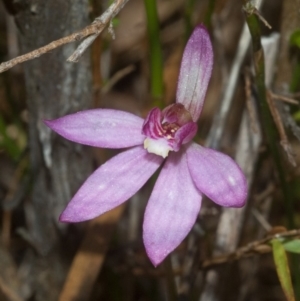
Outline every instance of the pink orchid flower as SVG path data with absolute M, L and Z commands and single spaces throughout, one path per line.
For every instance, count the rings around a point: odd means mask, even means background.
M 147 205 L 143 225 L 143 238 L 146 251 L 152 263 L 156 266 L 183 241 L 193 226 L 199 213 L 203 194 L 218 204 L 225 207 L 240 207 L 244 205 L 247 195 L 247 186 L 245 176 L 235 162 L 228 156 L 214 150 L 203 147 L 191 141 L 197 130 L 197 121 L 202 109 L 206 92 L 212 71 L 213 53 L 209 36 L 204 26 L 200 25 L 195 28 L 186 46 L 183 56 L 178 83 L 176 103 L 167 107 L 162 111 L 157 108 L 152 109 L 145 120 L 130 113 L 108 109 L 94 109 L 80 112 L 50 121 L 45 121 L 46 125 L 66 139 L 82 144 L 105 148 L 129 148 L 101 165 L 86 181 L 78 191 L 60 216 L 61 222 L 78 222 L 92 219 L 112 209 L 126 201 L 138 191 L 163 163 L 163 166 Z

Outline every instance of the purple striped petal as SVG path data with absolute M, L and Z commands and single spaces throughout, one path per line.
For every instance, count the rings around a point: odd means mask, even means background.
M 195 184 L 200 191 L 216 203 L 225 207 L 240 207 L 244 206 L 247 196 L 247 185 L 245 176 L 237 164 L 230 157 L 226 155 L 211 149 L 202 147 L 195 143 L 193 143 L 187 147 L 187 157 L 189 169 Z
M 163 261 L 165 257 L 177 247 L 187 235 L 193 226 L 195 222 L 201 206 L 201 195 L 193 183 L 188 167 L 185 153 L 182 150 L 178 152 L 172 152 L 169 156 L 159 176 L 146 208 L 143 227 L 143 238 L 146 251 L 152 263 L 156 266 Z
M 209 35 L 205 27 L 200 25 L 195 28 L 187 44 L 183 55 L 179 77 L 176 97 L 177 99 L 176 103 L 182 103 L 185 107 L 192 115 L 193 121 L 197 121 L 200 115 L 203 106 L 204 100 L 211 75 L 213 64 L 213 51 Z
M 146 136 L 152 138 L 157 139 L 163 136 L 163 129 L 161 124 L 162 120 L 162 114 L 159 108 L 153 108 L 148 114 L 144 122 L 142 129 L 142 133 Z
M 174 137 L 176 142 L 177 150 L 174 146 L 174 150 L 178 151 L 182 144 L 185 144 L 191 141 L 197 133 L 198 127 L 197 123 L 190 121 L 192 122 L 187 123 L 178 129 L 178 131 L 176 132 Z
M 143 123 L 143 119 L 130 113 L 126 112 L 108 109 L 94 109 L 80 112 L 62 117 L 55 120 L 44 120 L 45 124 L 53 130 L 68 140 L 87 145 L 106 148 L 125 148 L 142 144 L 145 138 L 141 132 Z
M 60 216 L 60 221 L 67 222 L 78 222 L 88 220 L 98 216 L 112 209 L 127 200 L 139 190 L 162 163 L 163 158 L 149 153 L 140 146 L 139 146 L 121 153 L 109 160 L 94 172 L 86 181 L 78 191 Z

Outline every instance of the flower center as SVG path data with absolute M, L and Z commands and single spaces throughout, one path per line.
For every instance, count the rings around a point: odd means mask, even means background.
M 177 131 L 180 127 L 180 126 L 174 123 L 168 123 L 166 122 L 162 124 L 163 132 L 164 136 L 168 139 L 170 139 L 174 138 L 174 136 Z
M 188 143 L 195 136 L 197 129 L 197 124 L 193 122 L 190 113 L 186 110 L 182 104 L 173 104 L 161 111 L 157 108 L 152 109 L 149 113 L 143 125 L 142 132 L 146 137 L 144 141 L 144 147 L 149 153 L 153 153 L 161 156 L 165 158 L 168 156 L 169 151 L 178 151 L 182 144 Z

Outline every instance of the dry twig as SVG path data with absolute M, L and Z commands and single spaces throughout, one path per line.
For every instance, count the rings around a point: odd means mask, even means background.
M 223 255 L 217 256 L 201 261 L 198 266 L 198 270 L 202 270 L 204 269 L 208 270 L 216 267 L 220 265 L 230 263 L 244 258 L 248 258 L 253 256 L 266 254 L 272 251 L 271 245 L 269 244 L 271 240 L 276 239 L 291 239 L 296 238 L 300 236 L 300 229 L 295 229 L 287 231 L 279 232 L 271 234 L 262 239 L 254 241 L 244 246 L 239 248 L 234 251 Z M 165 276 L 165 272 L 160 267 L 156 269 L 139 266 L 131 267 L 122 266 L 118 266 L 115 270 L 116 272 L 121 273 L 130 272 L 135 275 L 161 276 Z M 174 275 L 182 275 L 183 271 L 182 267 L 174 270 Z
M 213 268 L 213 267 L 224 263 L 228 263 L 237 260 L 258 254 L 262 254 L 267 253 L 272 251 L 271 247 L 268 243 L 274 239 L 284 239 L 296 237 L 300 235 L 300 229 L 295 229 L 289 231 L 273 234 L 275 235 L 270 235 L 260 240 L 252 242 L 245 246 L 240 248 L 233 252 L 225 255 L 215 257 L 211 259 L 205 260 L 199 265 L 201 269 Z
M 292 98 L 276 94 L 275 94 L 270 91 L 270 95 L 271 95 L 273 99 L 277 99 L 282 101 L 285 102 L 292 104 L 299 105 L 299 101 L 296 100 Z
M 246 2 L 243 9 L 244 11 L 245 12 L 256 15 L 263 24 L 270 29 L 273 27 L 267 22 L 267 21 L 261 14 L 258 9 L 254 6 L 251 0 L 248 0 L 247 4 Z
M 257 123 L 255 122 L 257 118 L 256 119 L 256 114 L 254 105 L 252 100 L 251 83 L 251 78 L 250 71 L 246 69 L 245 72 L 245 86 L 246 102 L 246 106 L 249 114 L 250 120 L 250 124 L 251 128 L 254 133 L 258 133 L 259 130 L 258 129 Z
M 267 94 L 267 99 L 270 110 L 275 123 L 280 137 L 280 143 L 282 146 L 288 157 L 289 161 L 293 166 L 297 165 L 294 157 L 295 157 L 292 151 L 292 148 L 288 140 L 281 117 L 275 105 L 273 100 L 272 95 L 269 91 Z
M 116 0 L 101 16 L 95 19 L 93 23 L 81 30 L 66 37 L 61 38 L 46 45 L 42 47 L 8 61 L 0 64 L 0 73 L 1 73 L 17 65 L 26 61 L 31 60 L 51 51 L 61 46 L 72 42 L 79 41 L 85 39 L 68 59 L 68 61 L 77 62 L 80 57 L 84 52 L 111 21 L 119 12 L 129 0 Z
M 130 65 L 118 71 L 111 77 L 107 83 L 101 90 L 101 91 L 103 94 L 107 93 L 111 90 L 114 85 L 127 75 L 134 71 L 135 70 L 135 66 L 134 65 Z

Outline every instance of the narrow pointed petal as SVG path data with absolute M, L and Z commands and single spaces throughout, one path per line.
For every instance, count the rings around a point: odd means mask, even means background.
M 216 203 L 225 207 L 241 207 L 245 204 L 247 196 L 247 185 L 245 176 L 237 164 L 228 156 L 214 150 L 202 147 L 195 143 L 193 143 L 187 147 L 187 157 L 189 169 L 195 184 L 200 191 Z
M 143 238 L 146 251 L 152 263 L 156 266 L 163 261 L 165 257 L 177 247 L 187 235 L 193 226 L 195 222 L 199 212 L 201 204 L 201 195 L 193 183 L 190 173 L 188 169 L 186 155 L 182 150 L 178 152 L 172 152 L 169 156 L 160 174 L 146 208 L 143 227 Z
M 107 148 L 124 148 L 142 144 L 145 138 L 141 132 L 143 123 L 143 119 L 130 113 L 126 112 L 108 109 L 94 109 L 79 112 L 77 113 L 64 116 L 55 120 L 44 120 L 45 124 L 53 130 L 65 138 L 72 141 L 83 144 L 93 146 Z
M 127 200 L 139 190 L 162 163 L 163 158 L 149 153 L 140 146 L 139 146 L 121 153 L 109 160 L 94 172 L 86 181 L 78 191 L 68 205 L 60 217 L 60 221 L 67 222 L 78 222 L 88 220 L 98 216 L 112 209 Z
M 213 62 L 213 53 L 212 46 L 209 35 L 205 27 L 199 24 L 194 30 L 184 50 L 179 77 L 176 97 L 177 99 L 176 103 L 182 103 L 185 107 L 192 115 L 193 121 L 197 121 L 200 115 L 203 105 L 212 70 Z

